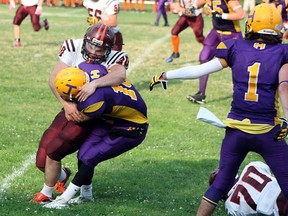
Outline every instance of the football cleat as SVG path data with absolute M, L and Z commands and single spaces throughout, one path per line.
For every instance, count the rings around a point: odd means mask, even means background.
M 178 58 L 180 57 L 180 53 L 178 52 L 173 52 L 170 57 L 166 59 L 166 62 L 169 63 L 173 62 L 173 59 Z
M 60 182 L 58 181 L 54 187 L 54 190 L 59 194 L 63 193 L 63 191 L 64 193 L 66 189 L 65 186 L 71 174 L 71 170 L 69 168 L 65 167 L 62 169 L 64 170 L 66 174 L 66 178 L 62 181 Z
M 13 47 L 18 48 L 16 47 L 21 47 L 21 42 L 19 41 L 15 41 L 13 45 Z
M 56 199 L 49 203 L 44 205 L 43 207 L 45 208 L 56 209 L 62 209 L 70 207 L 68 206 L 68 202 L 63 198 L 60 196 L 59 195 Z
M 94 202 L 94 197 L 92 196 L 85 196 L 81 195 L 77 197 L 72 199 L 67 203 L 72 204 L 79 204 L 77 205 L 82 204 L 88 202 Z
M 203 104 L 207 101 L 205 101 L 206 96 L 202 93 L 200 91 L 198 92 L 194 95 L 188 95 L 187 98 L 188 100 L 198 104 Z
M 43 21 L 44 23 L 44 27 L 46 31 L 49 30 L 49 24 L 47 19 L 46 17 Z
M 34 197 L 33 199 L 28 202 L 30 202 L 44 204 L 48 203 L 53 201 L 53 199 L 47 196 L 40 192 L 38 192 Z

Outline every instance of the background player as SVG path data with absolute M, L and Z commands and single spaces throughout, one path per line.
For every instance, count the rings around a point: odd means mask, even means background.
M 20 26 L 23 20 L 29 15 L 30 15 L 32 24 L 34 31 L 38 31 L 43 27 L 47 30 L 49 29 L 49 25 L 47 20 L 46 18 L 42 21 L 40 21 L 40 15 L 42 14 L 42 10 L 43 0 L 22 0 L 20 5 L 17 10 L 13 20 L 14 30 L 14 36 L 15 38 L 14 47 L 19 47 L 21 46 L 20 33 Z M 10 4 L 12 8 L 16 6 L 15 5 L 14 0 L 10 0 Z
M 120 4 L 119 0 L 85 0 L 82 4 L 87 8 L 89 17 L 88 18 L 89 23 L 92 25 L 96 24 L 99 22 L 103 23 L 110 26 L 113 30 L 114 34 L 114 43 L 113 50 L 120 51 L 122 50 L 123 40 L 122 34 L 120 31 L 118 24 L 117 16 L 120 11 Z
M 171 38 L 173 50 L 173 52 L 170 57 L 166 59 L 166 63 L 171 63 L 175 58 L 179 58 L 180 56 L 179 50 L 180 40 L 179 34 L 189 26 L 191 27 L 198 42 L 203 44 L 205 38 L 203 34 L 204 22 L 201 11 L 201 9 L 196 9 L 199 7 L 198 4 L 198 0 L 193 1 L 187 3 L 187 2 L 183 0 L 179 0 L 179 2 L 175 3 L 171 3 L 171 10 L 175 13 L 181 13 L 178 20 L 174 26 L 171 31 Z M 195 8 L 191 11 L 186 9 L 191 7 Z M 205 4 L 205 0 L 199 0 L 203 2 L 199 5 Z
M 241 3 L 237 0 L 222 0 L 220 1 L 216 0 L 207 1 L 207 8 L 211 11 L 208 13 L 212 14 L 212 21 L 213 27 L 206 37 L 204 41 L 204 46 L 200 54 L 199 59 L 201 64 L 209 61 L 215 56 L 216 48 L 220 42 L 233 38 L 234 39 L 242 39 L 242 35 L 239 21 L 245 17 L 244 11 L 242 9 Z M 202 104 L 206 102 L 206 90 L 208 79 L 208 74 L 199 78 L 199 89 L 197 93 L 193 95 L 188 95 L 187 99 L 195 103 Z M 201 5 L 204 6 L 204 4 Z

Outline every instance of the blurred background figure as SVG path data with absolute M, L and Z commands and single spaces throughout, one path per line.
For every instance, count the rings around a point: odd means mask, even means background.
M 254 8 L 256 3 L 255 4 L 255 0 L 244 0 L 243 3 L 243 10 L 245 14 L 245 18 L 249 13 L 253 8 Z
M 174 13 L 180 14 L 178 20 L 174 26 L 171 31 L 171 39 L 173 50 L 173 52 L 170 57 L 166 59 L 166 63 L 171 63 L 175 58 L 179 58 L 180 56 L 179 50 L 180 40 L 179 34 L 190 26 L 191 27 L 193 31 L 197 41 L 202 44 L 203 44 L 205 38 L 203 34 L 204 22 L 201 11 L 201 9 L 196 9 L 198 8 L 197 4 L 197 0 L 193 0 L 187 4 L 184 0 L 179 0 L 179 2 L 175 3 L 171 3 L 171 10 Z M 195 8 L 195 9 L 192 14 L 192 12 L 185 9 L 190 7 L 192 4 Z
M 170 0 L 159 0 L 157 4 L 157 11 L 156 20 L 154 24 L 156 26 L 160 25 L 159 24 L 159 23 L 161 16 L 163 16 L 164 22 L 164 26 L 169 26 L 167 14 L 165 4 L 167 3 L 165 2 L 170 2 Z

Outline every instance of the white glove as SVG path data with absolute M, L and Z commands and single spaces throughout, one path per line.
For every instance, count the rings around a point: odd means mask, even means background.
M 15 4 L 14 0 L 10 0 L 9 7 L 10 10 L 13 10 L 15 8 Z
M 36 9 L 35 14 L 40 16 L 42 13 L 42 6 L 40 6 L 38 5 Z

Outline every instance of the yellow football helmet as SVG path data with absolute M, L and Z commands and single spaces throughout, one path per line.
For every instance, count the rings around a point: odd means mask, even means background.
M 55 78 L 55 82 L 54 84 L 56 89 L 59 94 L 64 100 L 71 101 L 75 101 L 75 96 L 76 96 L 78 92 L 80 87 L 81 87 L 87 82 L 89 82 L 89 76 L 85 72 L 78 68 L 65 68 L 58 73 Z
M 249 13 L 248 18 L 246 22 L 245 34 L 250 33 L 256 33 L 270 35 L 280 35 L 280 32 L 282 28 L 282 19 L 281 15 L 277 9 L 276 8 L 274 4 L 262 3 L 258 5 Z

